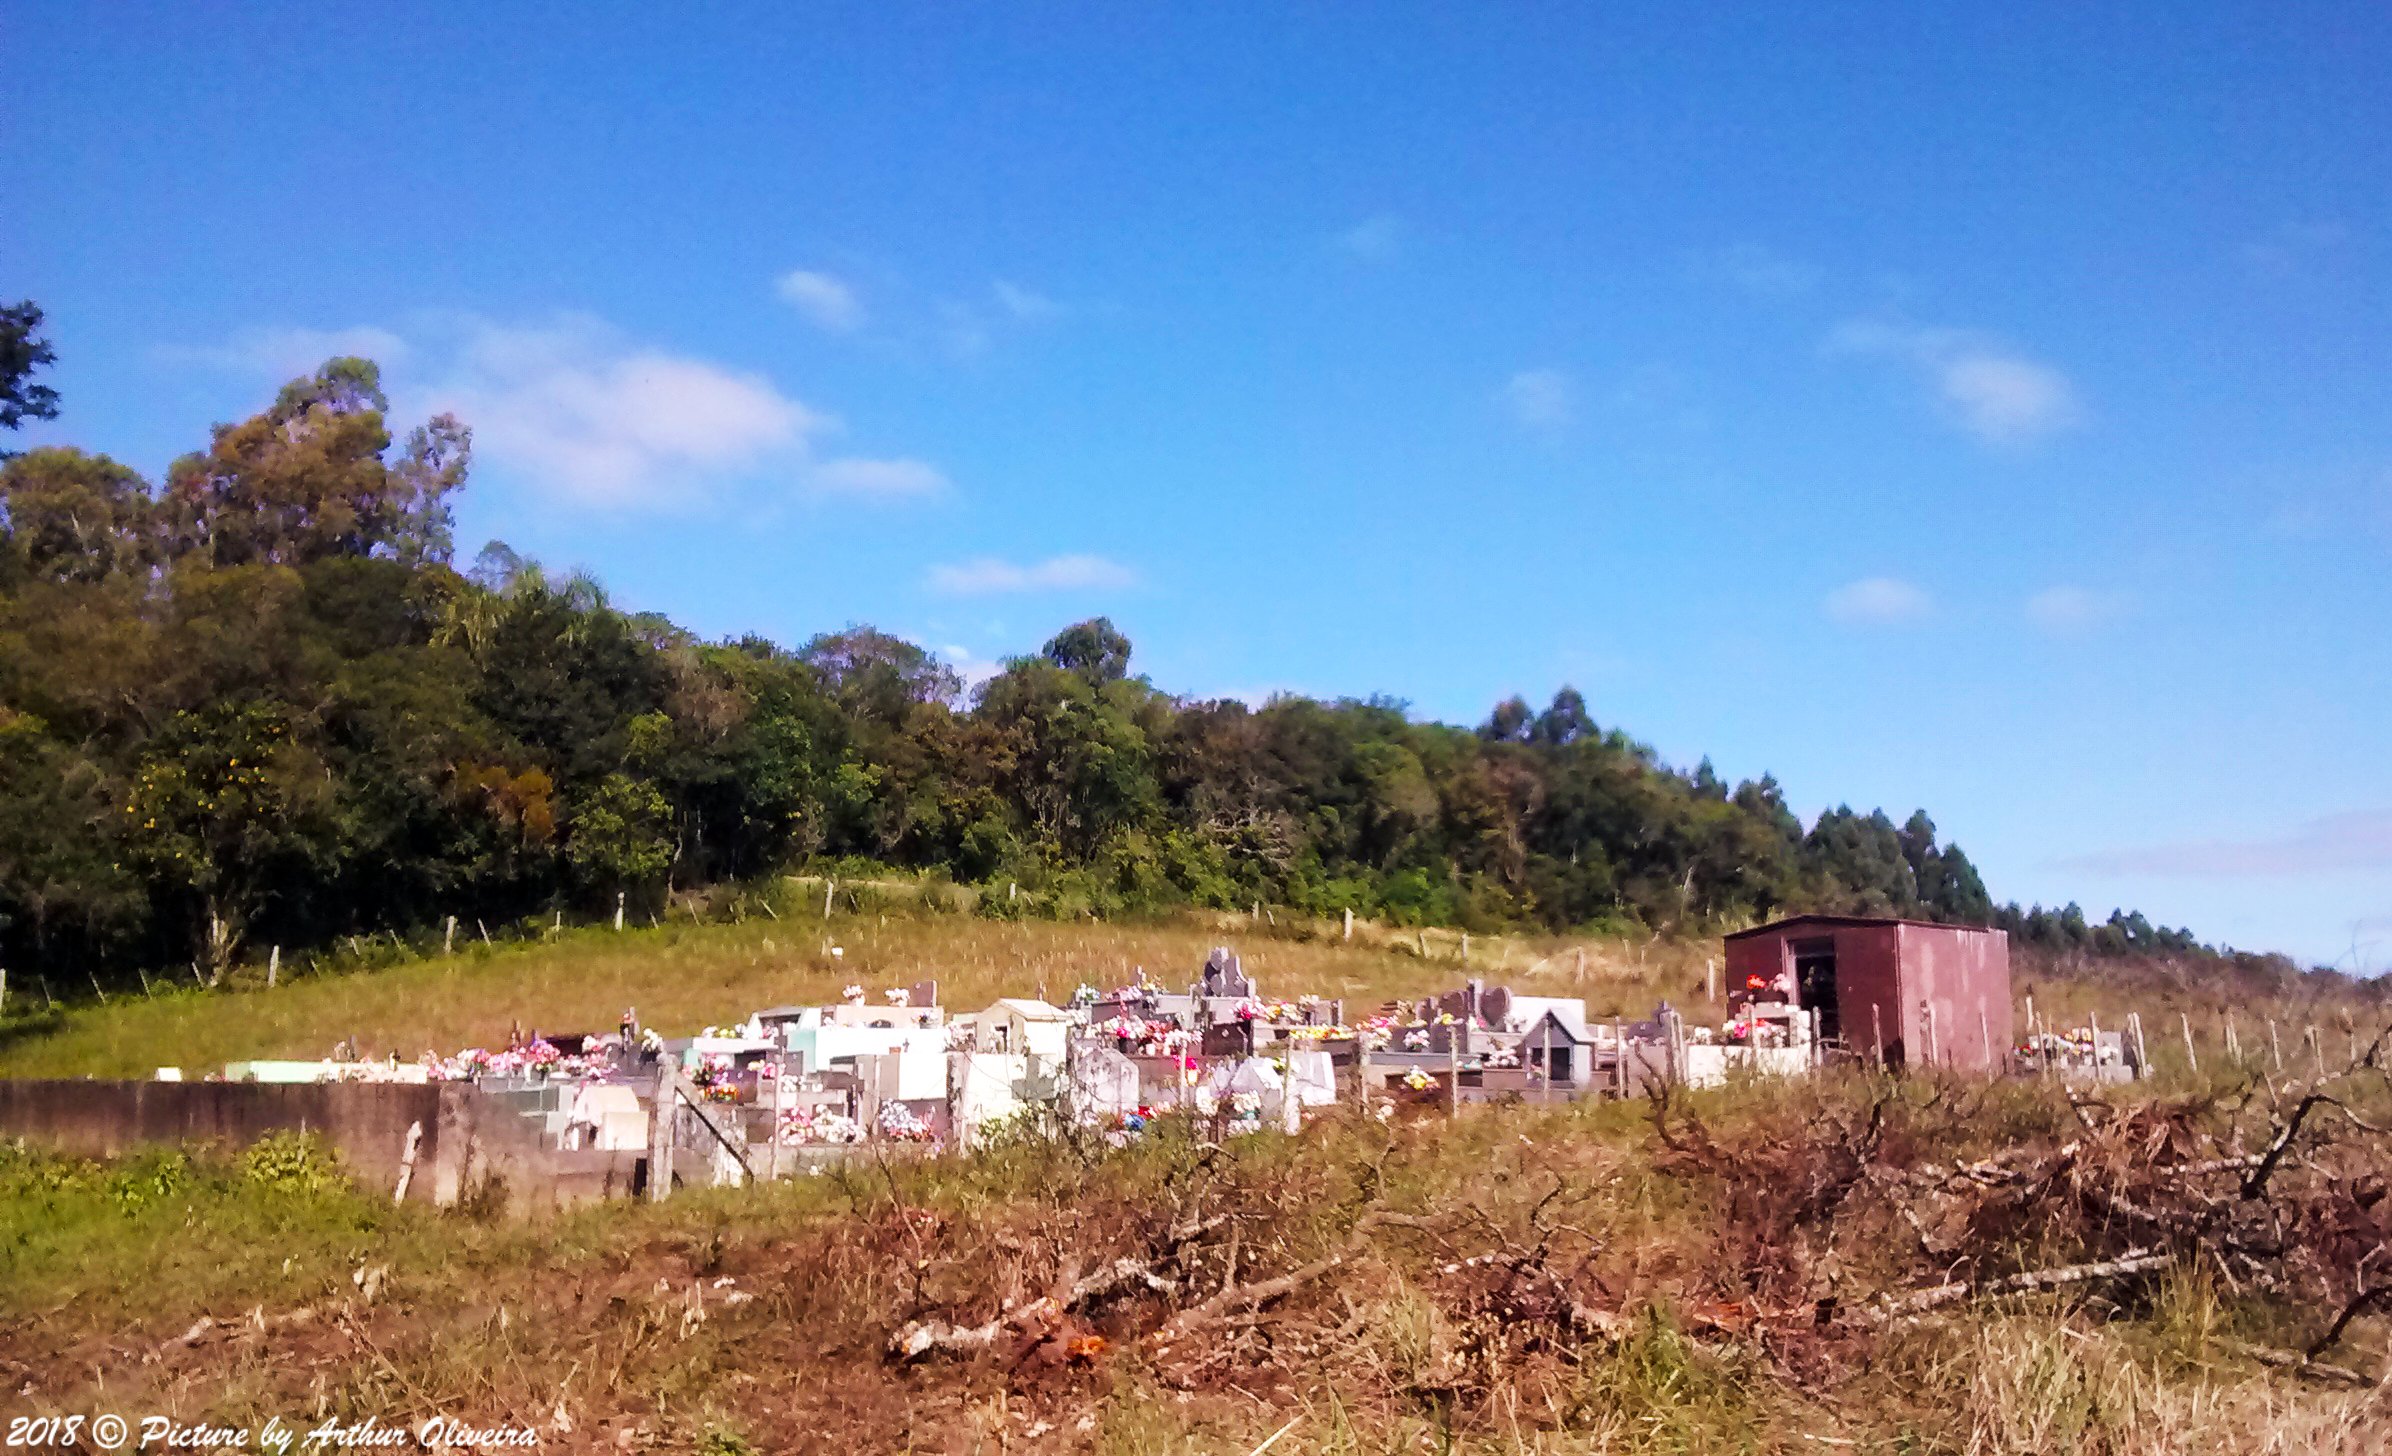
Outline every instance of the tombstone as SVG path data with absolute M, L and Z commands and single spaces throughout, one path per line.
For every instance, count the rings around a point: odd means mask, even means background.
M 1509 1025 L 1512 997 L 1508 988 L 1498 987 L 1481 992 L 1478 1011 L 1481 1024 L 1491 1029 L 1506 1029 Z
M 908 1006 L 918 1008 L 929 1008 L 938 1006 L 938 982 L 934 979 L 928 979 L 914 983 L 908 992 L 907 999 Z
M 1240 960 L 1227 946 L 1215 947 L 1207 958 L 1202 977 L 1202 991 L 1205 996 L 1241 999 L 1252 997 L 1255 993 L 1253 985 L 1243 974 Z
M 1253 1022 L 1240 1020 L 1232 1020 L 1212 1024 L 1204 1028 L 1200 1044 L 1201 1054 L 1207 1058 L 1244 1057 L 1252 1054 L 1254 1047 Z

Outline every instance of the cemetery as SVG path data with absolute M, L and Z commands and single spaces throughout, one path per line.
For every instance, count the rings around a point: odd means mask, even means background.
M 814 1173 L 847 1160 L 979 1147 L 1016 1129 L 1068 1126 L 1127 1141 L 1160 1116 L 1200 1118 L 1218 1135 L 1300 1130 L 1306 1119 L 1340 1107 L 1383 1120 L 1456 1114 L 1476 1103 L 1638 1096 L 1753 1077 L 1798 1077 L 1834 1059 L 1901 1062 L 1905 1037 L 1921 1059 L 1977 1070 L 2021 1069 L 2080 1078 L 2133 1076 L 2145 1065 L 2140 1028 L 2067 1034 L 2041 1029 L 2008 1056 L 2008 958 L 1999 933 L 1805 916 L 1730 938 L 1725 1024 L 1695 1026 L 1666 1001 L 1640 1020 L 1590 1020 L 1583 999 L 1521 994 L 1474 977 L 1442 995 L 1363 1008 L 1318 995 L 1275 996 L 1223 945 L 1180 987 L 1136 973 L 1127 985 L 1078 988 L 1064 1004 L 1011 996 L 974 1011 L 942 1006 L 934 980 L 874 991 L 852 983 L 837 1003 L 760 1008 L 739 1024 L 668 1035 L 627 1008 L 612 1031 L 559 1033 L 513 1026 L 504 1047 L 362 1060 L 346 1045 L 324 1061 L 235 1061 L 216 1069 L 159 1068 L 149 1083 L 0 1082 L 0 1133 L 94 1156 L 155 1142 L 247 1142 L 279 1128 L 320 1133 L 362 1178 L 388 1182 L 395 1195 L 448 1203 L 495 1179 L 534 1207 Z M 1967 993 L 2002 1010 L 1962 1034 L 1935 1029 L 1956 1002 L 1950 989 L 1899 1009 L 1940 956 L 1963 966 Z M 1870 1034 L 1853 1036 L 1855 987 L 1870 997 Z M 1946 939 L 1979 936 L 1955 957 Z

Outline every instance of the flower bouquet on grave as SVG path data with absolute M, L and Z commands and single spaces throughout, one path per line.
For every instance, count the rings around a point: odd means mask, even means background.
M 928 1143 L 934 1140 L 934 1133 L 931 1127 L 903 1103 L 894 1101 L 882 1104 L 878 1116 L 878 1129 L 881 1135 L 892 1140 Z

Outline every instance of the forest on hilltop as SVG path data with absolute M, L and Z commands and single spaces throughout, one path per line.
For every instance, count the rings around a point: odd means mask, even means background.
M 1261 902 L 1417 924 L 1704 931 L 1808 908 L 2003 924 L 2031 943 L 2101 954 L 2201 954 L 2194 937 L 2128 916 L 1996 906 L 1965 854 L 1928 819 L 1833 809 L 1805 828 L 1769 777 L 1728 785 L 1705 763 L 1674 769 L 1564 686 L 1541 711 L 1511 699 L 1475 729 L 1414 720 L 1396 700 L 1196 700 L 1171 696 L 1132 671 L 1132 644 L 1104 618 L 1076 623 L 971 691 L 924 649 L 864 625 L 826 633 L 793 650 L 757 637 L 704 642 L 660 616 L 618 610 L 586 575 L 556 576 L 494 542 L 462 571 L 452 563 L 451 502 L 467 481 L 471 432 L 445 415 L 394 441 L 374 363 L 334 359 L 151 481 L 106 457 L 70 448 L 29 449 L 0 464 L 0 965 L 124 977 L 145 966 L 228 966 L 268 944 L 299 948 L 360 931 L 662 903 L 667 894 L 858 860 L 1023 891 L 983 898 L 985 913 L 1062 915 Z M 55 414 L 56 398 L 29 379 L 49 358 L 37 309 L 21 304 L 0 319 L 0 425 Z

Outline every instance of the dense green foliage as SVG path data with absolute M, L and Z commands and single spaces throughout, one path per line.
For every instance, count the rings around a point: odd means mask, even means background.
M 26 300 L 12 305 L 0 305 L 0 428 L 17 429 L 25 420 L 56 418 L 57 396 L 53 387 L 33 382 L 35 372 L 55 361 L 54 349 L 40 333 L 44 315 L 38 304 Z
M 856 859 L 1022 889 L 984 898 L 989 914 L 1047 914 L 1260 901 L 1416 923 L 1705 928 L 1801 907 L 1986 922 L 1998 914 L 1973 867 L 1927 820 L 1833 810 L 1805 831 L 1769 778 L 1728 786 L 1709 767 L 1676 771 L 1563 688 L 1542 712 L 1510 700 L 1476 730 L 1415 721 L 1394 701 L 1188 701 L 1131 674 L 1131 643 L 1103 619 L 1075 624 L 965 697 L 955 675 L 915 645 L 857 626 L 789 650 L 759 639 L 703 643 L 661 618 L 618 612 L 588 579 L 557 579 L 494 544 L 463 574 L 451 566 L 450 499 L 466 479 L 470 433 L 445 416 L 394 443 L 373 364 L 341 358 L 172 466 L 160 487 L 103 457 L 50 447 L 0 466 L 0 962 L 29 969 L 233 963 L 251 949 L 460 916 L 494 923 L 569 905 L 598 911 L 814 861 Z M 2053 943 L 2167 950 L 2178 940 L 2133 920 L 2094 930 L 2074 911 L 2003 916 Z

